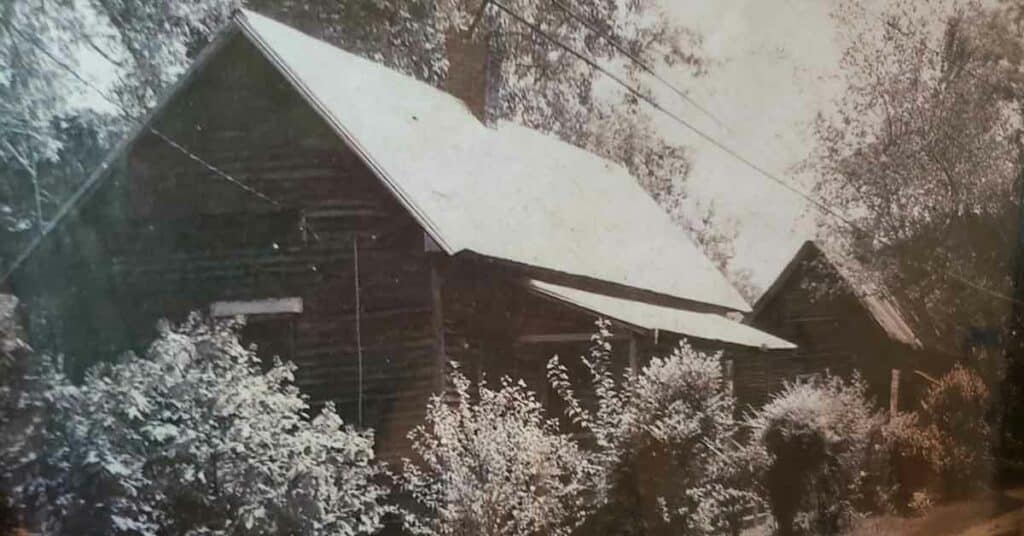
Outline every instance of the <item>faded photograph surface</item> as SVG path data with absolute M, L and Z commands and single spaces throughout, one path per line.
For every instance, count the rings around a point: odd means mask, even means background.
M 996 536 L 1024 534 L 1024 262 L 1024 4 L 1018 0 L 693 0 L 0 0 L 0 535 L 113 535 L 750 536 L 843 535 Z

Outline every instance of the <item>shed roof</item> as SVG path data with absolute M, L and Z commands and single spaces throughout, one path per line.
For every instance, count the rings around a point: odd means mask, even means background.
M 853 265 L 853 261 L 848 259 L 841 260 L 835 255 L 830 255 L 816 242 L 808 240 L 800 248 L 768 289 L 757 300 L 748 318 L 756 325 L 756 318 L 779 293 L 789 280 L 797 273 L 797 269 L 802 263 L 818 259 L 824 260 L 842 281 L 868 314 L 890 339 L 917 349 L 922 349 L 924 345 L 919 329 L 913 328 L 909 308 L 902 306 L 890 290 L 870 276 L 864 267 Z
M 398 197 L 446 252 L 472 251 L 477 254 L 735 310 L 747 311 L 750 307 L 713 264 L 622 167 L 548 135 L 504 121 L 490 128 L 479 121 L 462 101 L 427 84 L 340 49 L 263 16 L 242 9 L 236 19 L 245 34 L 266 55 Z
M 538 293 L 589 311 L 595 314 L 646 330 L 660 330 L 685 336 L 769 350 L 793 350 L 797 346 L 785 340 L 717 314 L 689 311 L 618 298 L 536 280 L 530 280 L 526 282 L 528 288 Z

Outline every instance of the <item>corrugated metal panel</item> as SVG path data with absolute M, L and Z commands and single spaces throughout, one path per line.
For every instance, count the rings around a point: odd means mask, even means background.
M 750 347 L 774 350 L 796 349 L 795 345 L 785 340 L 716 314 L 688 311 L 617 298 L 535 280 L 531 280 L 526 283 L 530 289 L 612 319 L 634 326 L 650 330 L 659 330 L 702 339 L 718 341 Z
M 875 320 L 889 336 L 898 341 L 917 349 L 924 348 L 922 343 L 907 322 L 899 309 L 889 297 L 880 295 L 866 295 L 859 298 Z
M 652 291 L 662 294 L 747 312 L 749 306 L 721 274 L 622 167 L 556 139 L 505 121 L 490 129 L 478 121 L 461 101 L 435 88 L 334 47 L 260 15 L 243 11 L 238 21 L 248 35 L 387 184 L 439 244 L 449 253 L 469 250 L 482 255 Z

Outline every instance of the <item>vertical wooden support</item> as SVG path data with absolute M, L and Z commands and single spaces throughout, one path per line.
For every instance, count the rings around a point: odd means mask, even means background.
M 353 242 L 354 291 L 355 313 L 355 332 L 357 352 L 358 380 L 357 407 L 358 423 L 361 427 L 363 423 L 363 400 L 364 396 L 363 387 L 363 356 L 361 340 L 361 295 L 359 270 L 358 239 L 354 237 Z
M 723 375 L 723 379 L 727 393 L 731 396 L 735 396 L 735 364 L 734 359 L 730 358 L 722 359 Z
M 443 393 L 446 387 L 446 373 L 447 361 L 445 353 L 444 326 L 444 321 L 442 305 L 442 275 L 440 271 L 440 254 L 431 255 L 431 276 L 432 326 L 434 337 L 435 352 L 436 392 Z
M 889 410 L 890 418 L 895 417 L 898 411 L 900 376 L 900 370 L 895 368 L 891 370 L 890 397 Z
M 635 333 L 630 332 L 629 337 L 629 347 L 628 364 L 632 375 L 635 376 L 639 374 L 639 365 L 638 346 L 637 337 Z

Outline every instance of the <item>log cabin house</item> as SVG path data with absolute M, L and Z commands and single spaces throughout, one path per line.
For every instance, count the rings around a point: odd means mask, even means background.
M 950 367 L 955 356 L 937 343 L 939 337 L 920 314 L 892 291 L 867 277 L 865 269 L 829 253 L 813 241 L 807 241 L 799 249 L 772 284 L 757 301 L 745 321 L 750 325 L 795 343 L 798 347 L 795 352 L 742 362 L 735 371 L 735 381 L 746 386 L 745 400 L 755 403 L 763 402 L 786 381 L 814 378 L 825 373 L 847 376 L 858 370 L 868 384 L 870 394 L 882 408 L 907 410 L 914 406 L 930 380 Z
M 462 99 L 251 12 L 240 11 L 142 124 L 125 138 L 10 273 L 8 284 L 31 305 L 29 328 L 33 338 L 74 358 L 77 366 L 150 341 L 157 318 L 179 319 L 195 309 L 217 316 L 246 316 L 244 335 L 261 353 L 297 363 L 296 382 L 315 404 L 333 400 L 345 421 L 376 429 L 379 450 L 387 457 L 405 452 L 407 431 L 421 420 L 428 394 L 442 390 L 449 359 L 476 373 L 518 375 L 546 397 L 545 363 L 555 352 L 571 358 L 585 351 L 598 316 L 613 321 L 617 357 L 632 364 L 685 338 L 697 347 L 728 352 L 730 359 L 760 359 L 763 353 L 791 350 L 791 343 L 725 317 L 725 313 L 750 309 L 734 288 L 622 167 L 551 137 L 509 122 L 484 123 L 472 104 L 486 102 L 486 95 Z

